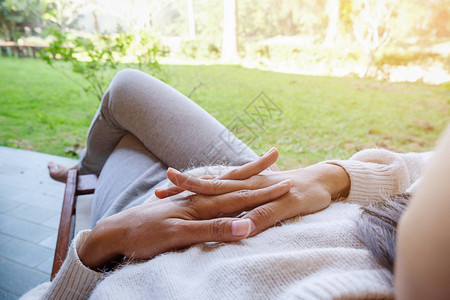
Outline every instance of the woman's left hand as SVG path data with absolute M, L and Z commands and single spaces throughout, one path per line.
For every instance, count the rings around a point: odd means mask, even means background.
M 331 164 L 321 163 L 308 167 L 286 171 L 276 172 L 271 172 L 264 174 L 254 175 L 244 179 L 203 179 L 181 173 L 173 169 L 169 169 L 167 173 L 168 178 L 176 187 L 157 191 L 161 195 L 182 190 L 188 190 L 197 194 L 212 195 L 218 195 L 244 189 L 250 189 L 252 190 L 264 188 L 287 179 L 292 179 L 292 186 L 289 192 L 275 200 L 255 208 L 247 213 L 243 218 L 250 218 L 255 225 L 250 235 L 250 237 L 274 225 L 278 221 L 284 220 L 297 215 L 304 215 L 313 213 L 328 207 L 332 199 L 347 196 L 350 186 L 350 180 L 345 170 L 339 166 Z

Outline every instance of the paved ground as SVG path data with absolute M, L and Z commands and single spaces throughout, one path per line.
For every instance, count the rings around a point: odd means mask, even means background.
M 51 160 L 71 167 L 75 164 L 76 160 L 40 153 L 9 148 L 0 146 L 0 299 L 16 299 L 33 287 L 41 283 L 49 280 L 53 259 L 64 189 L 64 184 L 53 181 L 49 176 L 46 165 Z

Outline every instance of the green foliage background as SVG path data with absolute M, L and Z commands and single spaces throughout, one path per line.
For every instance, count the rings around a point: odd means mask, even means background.
M 273 145 L 281 151 L 280 166 L 285 169 L 333 158 L 347 158 L 360 149 L 371 147 L 384 147 L 398 151 L 424 151 L 432 149 L 440 133 L 450 120 L 450 85 L 432 86 L 416 83 L 390 83 L 366 79 L 292 75 L 246 69 L 235 66 L 214 65 L 210 66 L 188 66 L 162 65 L 169 83 L 203 107 L 226 126 L 238 115 L 251 124 L 242 110 L 261 92 L 265 92 L 283 111 L 280 117 L 268 123 L 263 132 L 252 126 L 259 137 L 250 145 L 258 154 L 266 151 Z M 0 88 L 0 144 L 60 155 L 71 155 L 65 152 L 66 147 L 84 143 L 90 121 L 94 114 L 98 103 L 93 95 L 87 94 L 74 83 L 51 68 L 43 61 L 30 59 L 0 58 L 2 84 Z M 61 67 L 70 71 L 70 66 L 61 61 Z M 79 75 L 78 80 L 84 79 Z

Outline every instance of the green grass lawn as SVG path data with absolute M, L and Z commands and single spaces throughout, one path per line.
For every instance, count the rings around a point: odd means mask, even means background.
M 280 151 L 279 165 L 282 170 L 333 158 L 347 158 L 360 149 L 378 146 L 400 151 L 423 151 L 432 149 L 439 134 L 450 120 L 450 85 L 433 86 L 417 83 L 396 83 L 380 82 L 368 79 L 344 78 L 292 75 L 220 65 L 206 66 L 183 66 L 163 65 L 167 82 L 187 95 L 192 93 L 191 98 L 227 126 L 239 117 L 250 129 L 234 132 L 239 136 L 253 141 L 249 145 L 260 154 L 275 145 Z M 71 156 L 64 149 L 78 143 L 83 143 L 89 124 L 98 104 L 98 100 L 93 95 L 87 94 L 75 83 L 40 60 L 9 58 L 0 58 L 0 145 L 22 148 L 59 155 Z M 265 118 L 265 125 L 260 127 L 243 111 L 262 91 L 282 110 Z M 74 76 L 81 83 L 82 78 Z

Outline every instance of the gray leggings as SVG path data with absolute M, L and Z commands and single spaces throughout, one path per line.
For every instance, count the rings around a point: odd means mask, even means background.
M 79 173 L 95 173 L 100 174 L 92 208 L 91 221 L 92 227 L 103 218 L 144 202 L 153 192 L 156 187 L 163 184 L 166 178 L 166 171 L 169 166 L 181 170 L 199 166 L 219 164 L 242 165 L 257 158 L 256 154 L 208 113 L 194 102 L 171 87 L 157 79 L 137 70 L 122 70 L 115 76 L 103 97 L 89 129 L 86 148 L 80 156 Z

